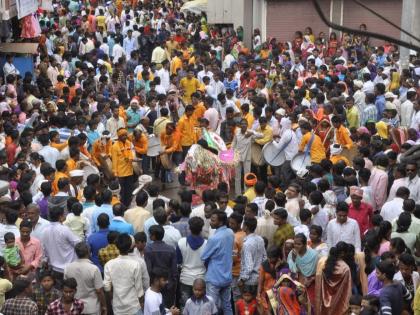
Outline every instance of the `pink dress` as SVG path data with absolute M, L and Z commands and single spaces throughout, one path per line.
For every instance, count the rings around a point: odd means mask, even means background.
M 380 246 L 378 253 L 379 256 L 383 254 L 385 252 L 389 251 L 390 246 L 390 242 L 388 241 L 381 243 Z

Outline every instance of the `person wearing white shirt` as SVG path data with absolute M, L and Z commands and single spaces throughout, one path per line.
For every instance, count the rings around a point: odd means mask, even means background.
M 125 123 L 123 119 L 124 118 L 119 117 L 119 109 L 117 106 L 112 109 L 112 117 L 108 119 L 106 124 L 106 128 L 110 133 L 111 140 L 112 139 L 116 139 L 117 137 L 117 132 L 119 128 L 125 128 Z
M 203 78 L 206 76 L 210 78 L 210 82 L 213 78 L 213 74 L 212 72 L 208 70 L 208 65 L 204 65 L 204 69 L 199 72 L 198 71 L 197 77 L 201 84 L 202 82 L 203 84 Z
M 19 70 L 13 65 L 13 56 L 9 55 L 6 56 L 6 61 L 3 67 L 3 71 L 5 80 L 6 82 L 6 78 L 9 74 L 16 75 L 20 74 Z
M 112 303 L 113 313 L 117 315 L 138 314 L 141 308 L 139 300 L 144 296 L 144 290 L 143 286 L 141 264 L 127 255 L 134 244 L 131 238 L 128 234 L 120 234 L 117 239 L 116 245 L 120 253 L 118 257 L 107 262 L 104 267 L 104 290 L 107 292 L 112 292 Z
M 240 123 L 240 128 L 236 128 L 232 143 L 231 148 L 238 152 L 239 156 L 239 160 L 237 165 L 235 168 L 235 194 L 240 196 L 242 189 L 241 183 L 242 177 L 242 169 L 245 175 L 250 172 L 251 166 L 251 146 L 253 139 L 258 138 L 262 138 L 263 134 L 247 129 L 248 125 L 248 120 L 242 119 Z
M 401 106 L 401 115 L 400 113 L 401 119 L 401 126 L 404 127 L 410 127 L 412 118 L 413 118 L 414 108 L 414 103 L 416 99 L 416 91 L 411 89 L 407 91 L 407 100 L 402 103 Z
M 362 113 L 366 105 L 365 100 L 366 95 L 365 94 L 362 90 L 363 86 L 363 82 L 359 80 L 354 80 L 354 87 L 355 91 L 353 96 L 354 100 L 354 104 L 358 109 L 359 113 Z
M 204 100 L 204 105 L 206 108 L 206 110 L 204 114 L 204 118 L 205 118 L 209 121 L 209 125 L 210 129 L 214 132 L 217 132 L 219 125 L 220 120 L 218 111 L 214 108 L 212 106 L 213 102 L 213 98 L 211 96 L 207 96 Z
M 123 48 L 127 57 L 127 59 L 128 61 L 131 57 L 131 52 L 137 49 L 137 41 L 132 36 L 132 31 L 130 28 L 127 32 L 127 37 L 124 39 L 123 44 Z
M 362 92 L 364 92 L 366 94 L 373 94 L 374 92 L 374 84 L 370 79 L 370 74 L 365 74 L 366 76 L 365 80 L 363 84 Z
M 165 95 L 168 90 L 169 90 L 170 86 L 170 74 L 168 68 L 169 70 L 169 62 L 168 60 L 164 60 L 162 63 L 162 68 L 156 71 L 156 75 L 160 78 L 161 84 L 161 85 L 165 90 Z
M 43 146 L 38 152 L 40 155 L 44 157 L 44 161 L 48 163 L 53 167 L 55 167 L 56 161 L 58 160 L 60 156 L 60 152 L 55 148 L 50 146 L 49 143 L 49 138 L 48 134 L 44 134 L 40 136 L 39 135 L 38 139 Z
M 213 76 L 213 80 L 210 80 L 210 85 L 212 86 L 214 93 L 215 97 L 213 98 L 216 100 L 218 95 L 221 93 L 225 93 L 226 90 L 224 85 L 223 82 L 220 81 L 220 76 L 218 73 L 214 73 Z M 211 94 L 210 96 L 212 96 Z
M 361 251 L 361 242 L 360 231 L 359 226 L 356 220 L 348 218 L 348 205 L 344 202 L 337 203 L 336 218 L 330 221 L 327 226 L 327 232 L 326 236 L 328 248 L 330 249 L 336 245 L 337 243 L 341 241 L 354 245 L 356 252 Z
M 417 166 L 416 161 L 411 161 L 406 164 L 406 171 L 407 175 L 406 180 L 406 186 L 410 191 L 410 198 L 414 200 L 416 204 L 420 203 L 420 179 L 418 175 L 417 174 Z
M 282 117 L 280 123 L 280 139 L 277 141 L 273 141 L 274 146 L 280 151 L 281 149 L 284 153 L 285 157 L 285 161 L 281 167 L 275 167 L 275 174 L 281 178 L 284 186 L 287 186 L 290 181 L 290 177 L 292 173 L 292 170 L 290 165 L 291 161 L 298 152 L 299 143 L 297 137 L 295 133 L 292 129 L 292 123 L 290 119 L 286 117 Z
M 414 110 L 413 115 L 411 121 L 410 128 L 416 129 L 417 133 L 420 129 L 420 100 L 416 100 L 414 103 Z
M 399 216 L 403 211 L 403 204 L 404 200 L 408 198 L 410 193 L 408 189 L 405 187 L 400 187 L 397 191 L 396 193 L 396 197 L 391 200 L 386 202 L 382 207 L 380 213 L 384 220 L 391 222 Z
M 117 38 L 116 39 L 115 44 L 114 44 L 112 52 L 113 62 L 115 64 L 118 62 L 119 58 L 125 56 L 125 51 L 123 47 L 122 47 L 120 42 L 119 42 Z
M 40 216 L 40 209 L 38 205 L 33 203 L 27 206 L 27 216 L 29 220 L 30 220 L 32 224 L 32 228 L 31 237 L 34 237 L 41 241 L 44 229 L 50 224 L 50 222 Z

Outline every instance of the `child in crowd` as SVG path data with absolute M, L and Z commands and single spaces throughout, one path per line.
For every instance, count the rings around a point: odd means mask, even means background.
M 87 218 L 80 216 L 83 211 L 83 207 L 81 203 L 77 202 L 72 205 L 70 210 L 71 212 L 67 215 L 66 219 L 63 224 L 69 227 L 75 235 L 77 235 L 81 240 L 85 239 L 89 230 L 89 222 Z
M 204 279 L 199 278 L 194 281 L 193 286 L 193 297 L 189 298 L 186 303 L 183 311 L 183 315 L 207 314 L 212 315 L 217 314 L 218 312 L 217 308 L 213 300 L 210 296 L 206 295 L 206 285 Z
M 61 297 L 61 292 L 54 287 L 55 281 L 54 277 L 50 271 L 45 271 L 40 274 L 39 281 L 38 285 L 34 286 L 33 291 L 33 295 L 32 299 L 37 303 L 38 309 L 38 314 L 45 314 L 50 303 Z
M 144 315 L 165 314 L 180 315 L 179 309 L 174 306 L 172 306 L 169 310 L 165 310 L 163 303 L 163 299 L 161 291 L 168 283 L 168 279 L 169 275 L 168 270 L 156 267 L 152 271 L 150 275 L 150 286 L 147 290 L 145 294 L 144 303 Z M 199 314 L 198 312 L 194 314 Z
M 3 253 L 5 261 L 6 261 L 7 268 L 9 269 L 11 279 L 15 279 L 13 278 L 18 275 L 17 270 L 24 264 L 24 260 L 23 255 L 18 246 L 16 245 L 15 240 L 15 236 L 12 232 L 8 232 L 4 235 L 4 239 L 6 246 Z
M 46 315 L 56 315 L 67 314 L 69 313 L 73 315 L 80 315 L 83 313 L 84 305 L 83 301 L 74 297 L 77 291 L 77 282 L 75 278 L 68 278 L 63 281 L 63 287 L 61 297 L 57 299 L 50 303 L 47 310 Z
M 349 303 L 349 307 L 348 314 L 351 315 L 359 315 L 361 311 L 362 300 L 362 296 L 360 295 L 352 295 L 350 298 Z
M 256 294 L 256 293 L 253 287 L 245 285 L 242 290 L 242 298 L 238 300 L 235 304 L 235 314 L 238 315 L 250 315 L 263 314 L 262 310 L 262 306 L 261 303 L 257 303 Z

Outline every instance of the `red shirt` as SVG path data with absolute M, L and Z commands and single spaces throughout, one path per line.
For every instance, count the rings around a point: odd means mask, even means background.
M 358 224 L 360 229 L 360 233 L 362 237 L 368 229 L 372 227 L 372 223 L 373 209 L 369 204 L 362 202 L 361 203 L 358 209 L 351 203 L 349 206 L 349 210 L 348 217 L 349 217 L 357 221 Z

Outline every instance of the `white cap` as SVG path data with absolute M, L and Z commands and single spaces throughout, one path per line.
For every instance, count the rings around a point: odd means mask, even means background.
M 354 80 L 353 82 L 354 86 L 355 86 L 360 89 L 363 87 L 363 82 L 360 80 Z
M 388 110 L 394 110 L 392 109 L 396 110 L 396 105 L 394 103 L 387 101 L 385 105 L 385 109 Z
M 72 177 L 80 177 L 84 176 L 84 172 L 83 170 L 75 169 L 77 170 L 73 170 L 69 172 L 71 178 Z
M 407 92 L 417 92 L 415 88 L 411 88 L 407 90 L 409 91 Z
M 284 108 L 280 108 L 276 110 L 275 113 L 276 114 L 283 116 L 287 115 L 286 114 L 286 112 Z
M 141 175 L 138 180 L 139 184 L 139 186 L 134 190 L 132 194 L 135 195 L 147 184 L 152 182 L 153 178 L 149 175 Z
M 391 98 L 395 99 L 397 96 L 398 95 L 396 95 L 391 92 L 386 92 L 384 96 L 386 98 L 384 99 Z

